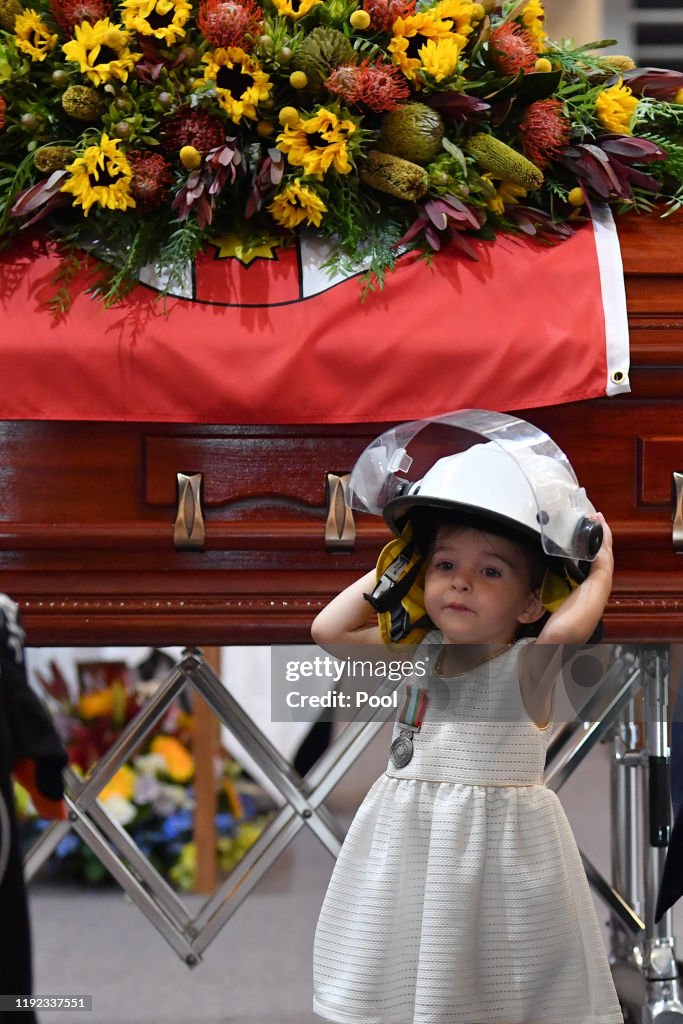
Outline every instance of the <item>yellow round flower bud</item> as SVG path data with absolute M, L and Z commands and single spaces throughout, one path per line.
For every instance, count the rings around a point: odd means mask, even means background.
M 304 89 L 308 83 L 308 78 L 304 71 L 295 71 L 290 74 L 289 81 L 291 86 L 296 89 Z
M 353 12 L 350 16 L 349 21 L 352 28 L 360 30 L 364 30 L 369 27 L 371 20 L 370 15 L 364 10 L 359 9 Z
M 284 126 L 294 126 L 299 120 L 300 116 L 298 110 L 292 106 L 285 106 L 280 111 L 278 116 L 280 124 Z
M 541 57 L 536 60 L 535 67 L 535 71 L 541 73 L 546 73 L 550 72 L 554 69 L 550 60 L 544 57 Z
M 683 89 L 679 89 L 675 94 L 673 99 L 673 103 L 678 104 L 683 104 Z
M 472 8 L 472 20 L 476 21 L 480 21 L 484 17 L 486 13 L 485 9 L 483 5 L 479 3 L 475 3 Z
M 179 157 L 182 164 L 185 168 L 190 170 L 198 168 L 200 166 L 202 158 L 200 152 L 193 146 L 187 145 L 182 147 L 179 153 Z
M 580 187 L 574 187 L 569 193 L 567 198 L 570 205 L 578 208 L 583 205 L 584 205 L 585 199 L 583 191 Z
M 275 127 L 272 121 L 261 120 L 257 122 L 256 129 L 258 135 L 265 138 L 273 134 Z

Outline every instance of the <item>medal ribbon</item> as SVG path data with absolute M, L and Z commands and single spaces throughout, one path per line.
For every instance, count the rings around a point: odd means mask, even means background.
M 400 724 L 418 730 L 420 729 L 427 707 L 428 701 L 428 694 L 425 688 L 410 684 L 406 684 L 406 698 L 399 719 Z

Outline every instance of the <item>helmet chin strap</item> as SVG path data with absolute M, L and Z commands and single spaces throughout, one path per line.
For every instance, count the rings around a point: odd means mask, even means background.
M 407 522 L 400 537 L 389 542 L 381 552 L 377 564 L 377 583 L 371 594 L 365 595 L 366 599 L 378 613 L 378 623 L 382 641 L 386 644 L 417 644 L 433 626 L 424 608 L 424 579 L 426 568 L 425 559 L 415 546 L 412 523 Z

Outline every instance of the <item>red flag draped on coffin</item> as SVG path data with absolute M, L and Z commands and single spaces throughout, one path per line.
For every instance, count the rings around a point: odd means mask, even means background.
M 137 286 L 124 302 L 108 310 L 84 292 L 90 280 L 85 272 L 71 287 L 75 297 L 69 312 L 55 320 L 45 306 L 54 293 L 58 256 L 33 238 L 2 256 L 0 264 L 2 418 L 227 423 L 321 423 L 405 420 L 443 413 L 461 406 L 513 410 L 586 399 L 628 390 L 628 342 L 623 277 L 616 233 L 609 212 L 602 220 L 581 227 L 569 240 L 547 248 L 525 239 L 502 237 L 495 243 L 477 243 L 478 263 L 464 258 L 453 248 L 438 254 L 430 267 L 410 254 L 402 257 L 383 290 L 360 302 L 359 276 L 332 280 L 319 267 L 321 254 L 306 240 L 296 248 L 263 252 L 242 261 L 218 241 L 188 270 L 186 296 L 162 301 L 150 285 Z

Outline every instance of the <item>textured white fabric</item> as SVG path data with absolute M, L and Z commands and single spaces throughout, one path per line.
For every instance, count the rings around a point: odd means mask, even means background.
M 623 1022 L 578 848 L 558 798 L 542 784 L 545 754 L 552 727 L 539 730 L 527 715 L 520 697 L 516 665 L 523 640 L 507 652 L 468 673 L 445 680 L 430 672 L 425 682 L 431 697 L 411 762 L 403 770 L 392 766 L 373 786 L 354 819 L 336 865 L 317 925 L 314 955 L 315 1012 L 325 1019 L 342 1024 L 619 1024 Z M 441 636 L 432 631 L 416 655 L 434 662 Z

